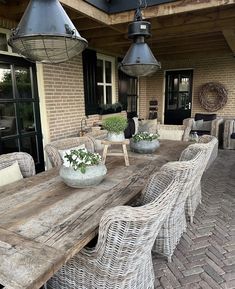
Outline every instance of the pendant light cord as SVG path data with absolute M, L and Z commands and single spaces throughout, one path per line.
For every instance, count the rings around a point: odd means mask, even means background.
M 147 0 L 138 0 L 138 7 L 137 7 L 135 12 L 134 21 L 141 21 L 143 20 L 142 13 L 142 9 L 146 9 L 147 5 Z

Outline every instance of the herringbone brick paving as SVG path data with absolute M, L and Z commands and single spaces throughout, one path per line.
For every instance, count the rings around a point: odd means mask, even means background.
M 235 288 L 235 151 L 229 151 L 221 150 L 216 160 L 207 171 L 204 175 L 202 181 L 202 203 L 198 208 L 196 212 L 193 225 L 188 224 L 187 230 L 182 237 L 174 253 L 171 264 L 164 259 L 156 255 L 153 255 L 153 261 L 156 279 L 155 280 L 155 289 L 171 289 L 175 288 L 192 289 L 220 289 L 230 289 Z

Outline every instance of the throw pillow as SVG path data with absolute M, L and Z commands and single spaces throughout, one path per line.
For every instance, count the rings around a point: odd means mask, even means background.
M 195 121 L 199 120 L 203 119 L 201 120 L 207 121 L 211 121 L 215 119 L 216 119 L 217 115 L 215 114 L 210 114 L 196 113 L 195 116 Z
M 86 149 L 85 144 L 82 144 L 76 147 L 68 148 L 70 149 L 58 150 L 58 151 L 63 161 L 64 161 L 64 159 L 65 155 L 70 153 L 71 151 L 71 150 Z
M 19 167 L 19 165 L 17 161 L 11 165 L 5 168 L 0 170 L 0 186 L 3 186 L 14 182 L 22 179 L 23 177 Z
M 124 131 L 125 138 L 129 139 L 132 138 L 132 137 L 135 133 L 135 123 L 133 119 L 131 118 L 132 119 L 128 119 L 128 125 L 127 127 Z
M 203 121 L 202 127 L 201 130 L 204 131 L 209 131 L 210 133 L 211 129 L 212 121 Z
M 139 122 L 139 125 L 138 132 L 142 132 L 155 133 L 157 132 L 157 119 L 153 119 L 155 120 L 143 120 Z
M 193 121 L 192 130 L 198 131 L 196 130 L 202 130 L 203 123 L 203 119 L 199 120 L 195 121 L 196 120 Z

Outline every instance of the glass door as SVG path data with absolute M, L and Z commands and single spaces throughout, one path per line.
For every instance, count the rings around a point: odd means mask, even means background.
M 20 151 L 29 153 L 33 158 L 35 162 L 37 172 L 44 170 L 44 164 L 42 140 L 42 136 L 40 123 L 39 102 L 37 90 L 36 73 L 36 69 L 35 65 L 23 59 L 16 57 L 0 55 L 0 154 Z
M 165 81 L 166 85 L 165 90 L 165 113 L 164 124 L 182 124 L 184 119 L 190 117 L 191 115 L 192 88 L 192 84 L 193 72 L 192 70 L 185 70 L 181 71 L 166 71 L 166 77 Z
M 127 111 L 127 115 L 129 119 L 130 118 L 137 116 L 137 110 L 138 90 L 138 78 L 135 77 L 131 77 L 119 70 L 118 74 L 119 76 L 119 102 L 123 105 L 123 109 Z

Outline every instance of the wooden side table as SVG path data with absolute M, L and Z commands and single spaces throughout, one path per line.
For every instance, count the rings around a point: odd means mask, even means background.
M 100 142 L 104 145 L 103 154 L 103 162 L 105 163 L 107 155 L 110 156 L 124 156 L 125 164 L 127 166 L 129 166 L 129 160 L 126 145 L 128 145 L 130 143 L 129 139 L 125 139 L 125 140 L 119 142 L 115 142 L 107 140 L 103 140 Z M 108 152 L 108 147 L 112 145 L 122 145 L 122 151 L 124 152 Z

